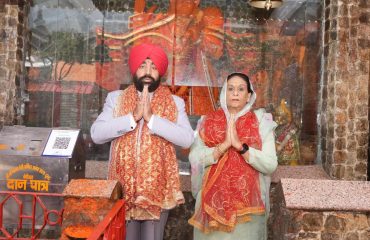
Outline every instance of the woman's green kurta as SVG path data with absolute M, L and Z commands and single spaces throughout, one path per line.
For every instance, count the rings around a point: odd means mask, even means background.
M 234 231 L 230 233 L 227 233 L 218 231 L 207 234 L 203 233 L 196 228 L 194 228 L 194 240 L 263 240 L 267 239 L 267 220 L 269 212 L 269 195 L 270 179 L 269 175 L 277 168 L 277 159 L 275 147 L 274 130 L 276 123 L 272 120 L 272 116 L 263 109 L 259 109 L 254 111 L 259 121 L 259 131 L 262 141 L 262 149 L 258 150 L 250 147 L 249 152 L 249 164 L 256 169 L 259 173 L 261 196 L 266 208 L 265 215 L 252 215 L 252 221 L 237 225 Z M 192 189 L 193 195 L 196 199 L 196 204 L 195 209 L 198 210 L 201 203 L 201 184 L 204 171 L 207 171 L 208 167 L 216 163 L 213 157 L 214 148 L 207 147 L 199 136 L 196 136 L 189 155 L 189 159 L 192 167 Z

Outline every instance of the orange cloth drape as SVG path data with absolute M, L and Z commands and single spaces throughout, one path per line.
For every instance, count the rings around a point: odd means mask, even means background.
M 177 161 L 173 144 L 161 137 L 151 133 L 145 122 L 141 128 L 139 123 L 134 130 L 123 135 L 114 141 L 112 147 L 111 160 L 109 170 L 109 179 L 119 180 L 122 184 L 124 189 L 124 196 L 126 203 L 126 219 L 144 220 L 155 219 L 159 219 L 160 215 L 161 209 L 170 209 L 183 202 L 184 200 L 180 187 Z M 176 123 L 177 115 L 177 108 L 170 91 L 167 87 L 161 86 L 154 93 L 151 102 L 152 113 L 168 120 Z M 139 100 L 138 93 L 133 85 L 123 91 L 114 110 L 114 116 L 117 117 L 133 112 Z

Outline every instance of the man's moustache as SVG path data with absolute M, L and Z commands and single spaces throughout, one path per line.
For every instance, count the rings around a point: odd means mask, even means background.
M 155 80 L 152 76 L 148 75 L 146 75 L 144 76 L 140 78 L 139 77 L 139 81 L 145 84 L 151 84 L 149 83 L 144 82 L 145 79 L 148 78 L 152 81 L 150 82 L 154 82 Z
M 144 85 L 150 86 L 148 88 L 149 92 L 153 92 L 159 87 L 160 83 L 160 78 L 156 79 L 149 75 L 146 75 L 139 78 L 135 75 L 133 79 L 134 84 L 137 90 L 141 92 L 143 91 Z M 144 82 L 144 79 L 147 78 L 151 80 L 151 82 Z

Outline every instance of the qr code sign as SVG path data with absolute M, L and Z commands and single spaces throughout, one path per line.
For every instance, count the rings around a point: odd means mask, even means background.
M 67 149 L 70 141 L 72 139 L 69 137 L 56 137 L 54 144 L 52 148 L 55 149 Z

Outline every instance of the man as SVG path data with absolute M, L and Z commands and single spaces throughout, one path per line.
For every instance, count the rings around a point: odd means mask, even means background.
M 180 98 L 171 94 L 169 88 L 160 84 L 160 77 L 164 75 L 167 69 L 168 61 L 166 54 L 160 47 L 149 44 L 143 44 L 132 47 L 129 58 L 129 67 L 133 77 L 133 84 L 124 90 L 114 91 L 108 94 L 103 110 L 91 127 L 91 137 L 95 143 L 100 144 L 112 141 L 111 147 L 108 178 L 118 180 L 123 184 L 126 206 L 127 240 L 158 240 L 163 239 L 163 233 L 168 214 L 168 210 L 185 201 L 180 186 L 177 161 L 175 153 L 174 144 L 187 149 L 193 143 L 193 132 L 186 114 L 184 101 Z

